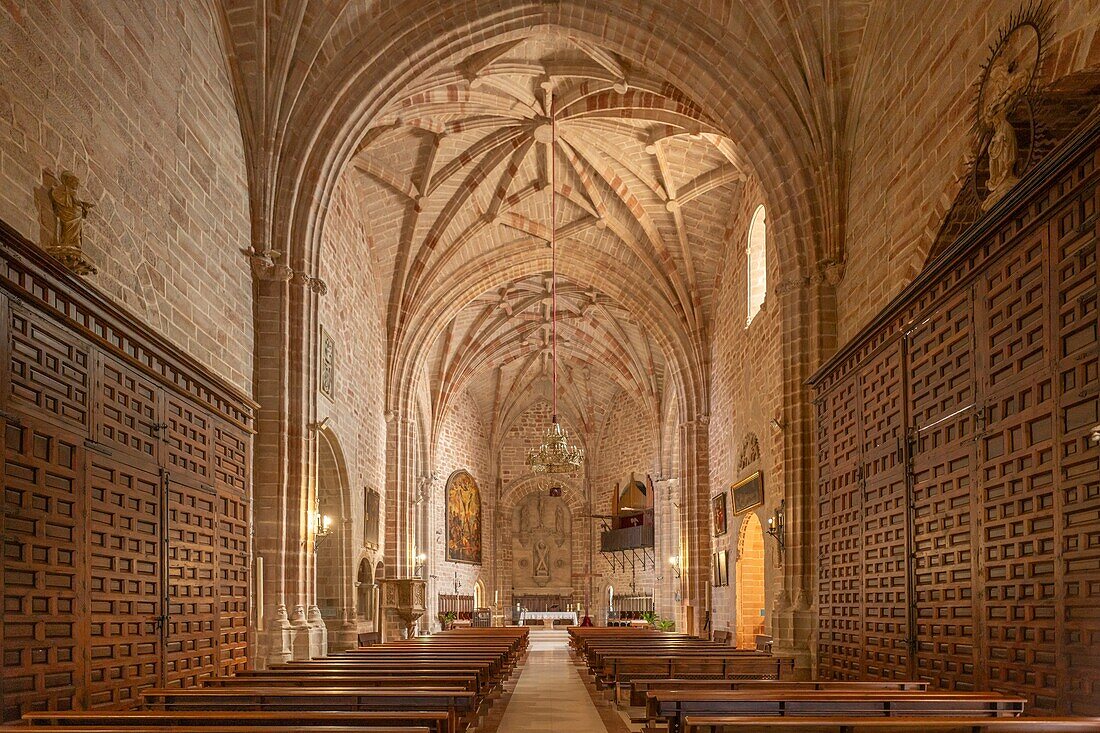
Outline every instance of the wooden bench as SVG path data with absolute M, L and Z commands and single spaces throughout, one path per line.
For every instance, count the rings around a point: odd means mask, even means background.
M 272 729 L 271 725 L 253 726 L 238 726 L 223 718 L 220 722 L 196 726 L 168 724 L 158 725 L 137 725 L 125 728 L 128 733 L 215 733 L 222 731 L 233 733 L 269 733 Z M 430 733 L 430 729 L 416 726 L 408 727 L 311 726 L 293 722 L 277 728 L 282 733 Z M 116 733 L 120 728 L 113 726 L 59 725 L 35 726 L 38 731 L 63 731 L 67 733 Z M 0 730 L 20 731 L 28 728 L 13 726 L 0 726 Z
M 750 716 L 896 716 L 932 715 L 936 716 L 1001 717 L 1019 716 L 1024 710 L 1025 698 L 1005 696 L 995 693 L 903 691 L 759 690 L 738 690 L 734 691 L 663 691 L 647 693 L 646 716 L 648 728 L 652 730 L 661 720 L 667 722 L 669 733 L 680 733 L 683 718 L 688 715 L 705 716 L 731 715 Z
M 108 727 L 116 730 L 123 728 L 130 732 L 134 727 L 163 725 L 168 720 L 173 725 L 201 728 L 209 733 L 211 726 L 233 726 L 234 732 L 242 728 L 279 728 L 281 733 L 286 727 L 300 726 L 321 728 L 330 733 L 335 728 L 351 728 L 364 731 L 393 731 L 401 733 L 411 733 L 410 729 L 427 733 L 442 733 L 447 730 L 449 716 L 446 711 L 405 710 L 401 711 L 235 711 L 230 720 L 222 710 L 173 711 L 63 711 L 26 713 L 22 719 L 29 727 Z
M 927 682 L 905 681 L 817 681 L 740 680 L 688 679 L 643 679 L 634 679 L 630 684 L 630 705 L 636 707 L 645 706 L 647 692 L 682 690 L 737 690 L 748 689 L 771 690 L 852 690 L 857 691 L 880 690 L 908 690 L 922 691 L 927 690 Z
M 598 687 L 613 687 L 617 698 L 619 688 L 639 678 L 689 679 L 693 678 L 778 680 L 793 671 L 793 659 L 767 656 L 742 657 L 738 656 L 699 654 L 699 655 L 639 656 L 607 657 L 595 672 Z
M 457 689 L 478 692 L 478 680 L 476 675 L 470 674 L 460 675 L 445 673 L 437 675 L 358 675 L 318 673 L 308 672 L 294 675 L 258 674 L 251 676 L 214 677 L 202 680 L 199 685 L 204 688 L 262 686 L 355 688 L 362 687 L 409 687 Z
M 912 733 L 916 731 L 924 733 L 1100 733 L 1100 718 L 1032 717 L 1007 718 L 945 717 L 936 716 L 880 718 L 764 717 L 738 716 L 703 716 L 689 715 L 684 720 L 684 733 L 781 733 Z
M 247 710 L 274 711 L 302 710 L 315 711 L 403 711 L 442 710 L 448 713 L 447 733 L 457 733 L 465 729 L 476 715 L 479 701 L 476 694 L 468 691 L 382 688 L 367 689 L 258 687 L 168 689 L 146 690 L 141 695 L 148 707 L 171 711 L 202 710 L 238 711 Z

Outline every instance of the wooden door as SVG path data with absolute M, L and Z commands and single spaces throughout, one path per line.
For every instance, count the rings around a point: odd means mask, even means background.
M 906 334 L 907 368 L 905 377 L 910 418 L 909 440 L 911 489 L 913 498 L 913 562 L 915 675 L 940 689 L 972 689 L 975 684 L 975 638 L 977 627 L 973 582 L 975 515 L 973 504 L 974 438 L 977 411 L 973 363 L 973 305 L 969 289 L 948 299 Z

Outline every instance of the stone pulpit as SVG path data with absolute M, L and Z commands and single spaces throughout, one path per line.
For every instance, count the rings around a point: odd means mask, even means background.
M 392 611 L 404 624 L 407 638 L 413 636 L 416 622 L 426 610 L 426 580 L 416 578 L 400 578 L 398 579 L 382 579 L 380 583 L 382 587 L 382 607 Z

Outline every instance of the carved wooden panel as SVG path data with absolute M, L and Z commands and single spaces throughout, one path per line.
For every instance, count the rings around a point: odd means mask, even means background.
M 981 364 L 982 392 L 986 393 L 1006 388 L 1016 381 L 1027 378 L 1035 370 L 1043 366 L 1049 356 L 1048 341 L 1047 255 L 1048 247 L 1046 228 L 1042 227 L 1031 237 L 993 264 L 984 274 L 980 302 Z
M 863 568 L 864 672 L 867 677 L 901 679 L 909 675 L 907 564 L 907 503 L 905 465 L 903 455 L 905 394 L 901 381 L 903 359 L 900 339 L 895 339 L 863 366 L 859 373 L 861 457 Z
M 169 602 L 166 641 L 166 681 L 169 686 L 194 686 L 199 678 L 217 673 L 218 634 L 217 607 L 218 602 L 216 517 L 217 497 L 208 490 L 170 478 L 168 485 L 168 504 L 169 526 L 168 562 Z
M 970 290 L 956 294 L 906 334 L 908 403 L 911 416 L 910 450 L 913 509 L 915 675 L 941 688 L 972 689 L 975 684 L 975 637 L 977 630 L 974 608 L 973 534 L 976 520 L 972 506 L 974 458 L 973 438 L 975 423 L 975 376 L 973 366 L 973 305 Z
M 890 389 L 879 382 L 880 374 L 904 386 L 907 433 L 901 450 L 908 463 L 908 546 L 913 552 L 907 579 L 911 594 L 910 626 L 916 646 L 909 673 L 940 688 L 997 690 L 1028 696 L 1031 710 L 1081 714 L 1100 714 L 1100 444 L 1090 434 L 1100 422 L 1100 312 L 1097 308 L 1100 252 L 1100 125 L 1082 130 L 1081 137 L 1050 157 L 1057 162 L 1021 181 L 1016 204 L 989 213 L 898 297 L 867 330 L 847 345 L 812 378 L 817 397 L 819 545 L 820 664 L 822 676 L 835 676 L 845 665 L 835 640 L 838 619 L 855 615 L 863 620 L 867 654 L 863 677 L 886 674 L 879 664 L 885 635 L 879 600 L 894 488 L 887 488 L 888 455 L 879 436 L 889 434 Z M 842 469 L 850 448 L 835 426 L 860 424 L 861 514 L 846 521 L 859 524 L 861 563 L 848 567 L 849 548 L 839 539 L 856 528 L 839 529 L 849 480 Z M 835 592 L 842 578 L 862 573 L 864 598 L 858 606 Z M 903 369 L 893 370 L 883 361 L 894 338 L 905 338 Z M 861 381 L 859 413 L 853 421 L 844 391 L 854 378 Z
M 1064 575 L 1064 610 L 1059 614 L 1061 651 L 1059 657 L 1063 696 L 1058 712 L 1087 715 L 1100 715 L 1100 444 L 1091 442 L 1091 428 L 1100 424 L 1100 312 L 1097 305 L 1100 298 L 1100 227 L 1100 188 L 1095 187 L 1057 212 L 1053 218 L 1050 232 L 1055 254 L 1052 270 L 1052 291 L 1057 307 L 1053 312 L 1059 400 L 1057 454 L 1061 525 L 1060 552 Z
M 249 439 L 247 434 L 239 428 L 223 422 L 215 422 L 213 434 L 213 462 L 212 466 L 214 481 L 220 493 L 224 490 L 232 494 L 242 494 L 247 490 L 249 475 L 248 455 Z
M 185 476 L 200 481 L 209 483 L 211 470 L 210 464 L 212 440 L 212 421 L 208 413 L 178 398 L 174 395 L 169 395 L 165 401 L 164 417 L 163 421 L 166 426 L 164 432 L 165 465 L 174 476 L 181 478 Z
M 82 623 L 84 594 L 82 549 L 85 517 L 83 451 L 76 436 L 59 434 L 55 427 L 28 423 L 24 425 L 6 423 L 4 460 L 3 595 L 3 699 L 5 720 L 17 719 L 22 713 L 38 710 L 66 710 L 82 706 L 87 632 Z
M 232 674 L 247 667 L 249 612 L 249 508 L 244 496 L 234 497 L 223 492 L 219 497 L 218 530 L 217 534 L 218 550 L 217 564 L 218 576 L 219 672 L 224 675 Z
M 56 266 L 0 221 L 0 391 L 0 425 L 4 438 L 4 511 L 0 516 L 3 551 L 0 563 L 2 654 L 0 697 L 5 722 L 31 710 L 130 706 L 147 686 L 193 684 L 200 676 L 242 668 L 247 661 L 249 498 L 252 402 L 104 300 L 84 282 L 58 274 Z M 176 480 L 169 498 L 161 469 L 169 468 Z
M 981 655 L 989 688 L 1026 694 L 1034 706 L 1053 708 L 1057 693 L 1056 597 L 1060 570 L 1056 554 L 1056 489 L 1054 377 L 1048 373 L 1029 381 L 1018 382 L 1014 388 L 987 398 L 988 425 L 979 442 L 982 558 L 980 583 L 984 589 Z
M 40 419 L 52 421 L 79 434 L 86 434 L 88 426 L 90 375 L 89 346 L 81 340 L 40 318 L 12 305 L 9 309 L 8 331 L 10 358 L 9 388 L 11 409 L 26 411 Z
M 862 591 L 862 500 L 859 483 L 859 445 L 857 417 L 859 408 L 858 384 L 854 378 L 836 385 L 818 404 L 819 416 L 827 415 L 828 419 L 819 419 L 819 457 L 822 473 L 818 482 L 818 535 L 821 546 L 819 594 L 822 611 L 819 630 L 820 673 L 827 679 L 855 679 L 863 673 Z
M 96 440 L 111 449 L 130 453 L 141 459 L 154 462 L 159 459 L 159 434 L 160 388 L 134 370 L 123 365 L 116 360 L 104 357 L 100 360 L 98 392 L 94 417 L 94 434 Z
M 116 461 L 89 452 L 88 469 L 89 508 L 88 517 L 88 557 L 89 579 L 87 610 L 90 617 L 88 707 L 129 707 L 139 703 L 141 690 L 159 685 L 161 669 L 161 633 L 159 619 L 162 613 L 162 586 L 161 577 L 162 549 L 161 484 L 159 474 L 118 465 Z

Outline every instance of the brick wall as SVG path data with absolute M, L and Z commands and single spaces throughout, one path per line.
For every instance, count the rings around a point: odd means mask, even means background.
M 345 568 L 350 577 L 342 577 L 345 569 L 327 539 L 318 556 L 318 583 L 323 589 L 341 581 L 351 587 L 360 562 L 365 558 L 372 567 L 384 556 L 386 425 L 384 413 L 384 383 L 386 348 L 382 297 L 377 287 L 373 263 L 364 244 L 370 242 L 370 232 L 359 195 L 349 177 L 345 176 L 335 192 L 325 228 L 319 275 L 328 285 L 328 293 L 320 298 L 319 324 L 335 341 L 334 397 L 317 395 L 317 420 L 326 420 L 326 439 L 336 444 L 344 460 L 349 486 L 343 488 L 345 505 L 350 508 L 351 561 Z M 366 491 L 369 487 L 380 493 L 379 545 L 368 546 L 364 536 Z M 322 510 L 336 515 L 337 507 L 322 506 Z M 322 479 L 319 494 L 328 487 Z
M 973 1 L 961 3 L 884 3 L 874 12 L 861 53 L 866 72 L 850 115 L 850 189 L 847 213 L 846 272 L 837 292 L 839 342 L 848 340 L 920 271 L 943 218 L 964 182 L 968 159 L 972 154 L 975 89 L 990 45 L 1022 4 L 1014 0 Z M 1044 76 L 1047 81 L 1080 69 L 1100 65 L 1100 4 L 1075 0 L 1055 0 L 1044 4 L 1051 10 L 1053 36 Z
M 250 273 L 241 249 L 249 247 L 250 233 L 243 144 L 223 51 L 205 3 L 194 0 L 175 2 L 135 2 L 124 0 L 69 0 L 57 2 L 14 0 L 0 5 L 0 216 L 28 238 L 41 244 L 52 238 L 52 216 L 46 196 L 43 171 L 71 170 L 81 179 L 80 196 L 96 204 L 85 226 L 85 249 L 100 271 L 89 280 L 197 359 L 245 390 L 251 387 L 253 336 Z
M 491 601 L 492 562 L 495 556 L 495 547 L 492 529 L 495 519 L 495 483 L 490 475 L 489 444 L 481 413 L 468 392 L 463 391 L 443 419 L 435 452 L 435 479 L 431 484 L 429 531 L 432 542 L 430 549 L 423 551 L 430 556 L 428 568 L 435 579 L 429 579 L 429 611 L 426 615 L 433 628 L 437 628 L 436 607 L 438 594 L 452 594 L 457 573 L 460 594 L 472 596 L 475 582 L 482 578 Z M 482 565 L 446 561 L 445 530 L 446 485 L 450 476 L 457 470 L 466 470 L 476 479 L 480 490 L 482 505 Z
M 769 288 L 763 307 L 747 328 L 747 241 L 750 222 L 757 205 L 768 202 L 755 181 L 748 181 L 741 202 L 734 215 L 718 292 L 712 344 L 712 397 L 709 436 L 711 497 L 727 490 L 735 482 L 757 470 L 764 472 L 765 506 L 769 515 L 783 495 L 783 434 L 770 423 L 780 413 L 783 396 L 779 299 L 774 290 L 783 275 L 772 247 L 768 242 L 767 277 Z M 713 540 L 713 551 L 729 551 L 729 585 L 712 590 L 712 629 L 736 631 L 736 602 L 735 591 L 737 542 L 744 517 L 733 514 L 732 497 L 727 497 L 728 533 Z M 761 459 L 740 468 L 740 452 L 748 434 L 757 436 Z M 770 601 L 779 573 L 772 543 L 765 545 L 768 596 Z
M 595 514 L 611 513 L 616 484 L 623 488 L 633 471 L 637 480 L 646 483 L 646 474 L 652 474 L 657 461 L 656 427 L 650 415 L 636 399 L 622 392 L 614 400 L 600 431 L 591 472 Z M 598 553 L 598 545 L 593 571 L 599 575 L 595 582 L 599 601 L 596 606 L 601 620 L 606 612 L 608 586 L 614 587 L 614 594 L 653 593 L 658 582 L 657 575 L 666 571 L 663 564 L 643 570 L 639 564 L 633 573 L 628 560 L 625 570 L 621 565 L 614 568 Z M 677 520 L 662 514 L 654 518 L 657 524 Z M 657 512 L 668 507 L 658 504 Z M 656 563 L 662 562 L 658 555 Z

